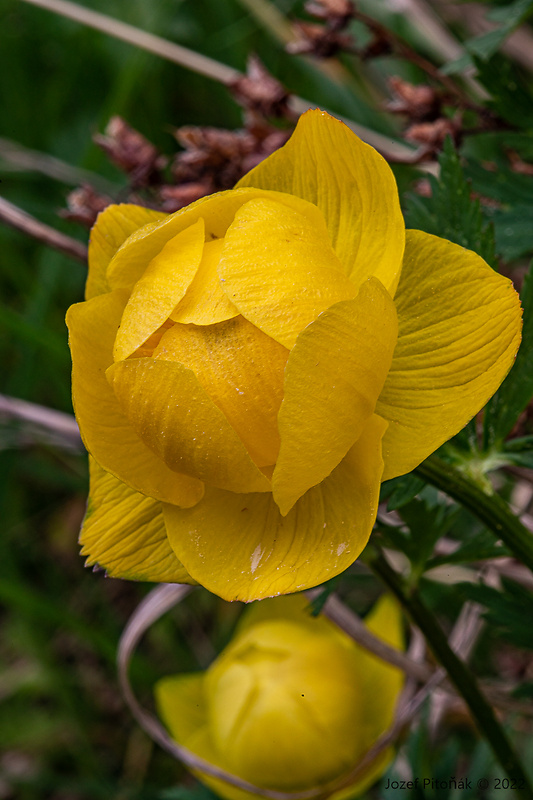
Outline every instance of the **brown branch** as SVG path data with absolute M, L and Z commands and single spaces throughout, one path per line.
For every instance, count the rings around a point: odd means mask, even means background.
M 430 61 L 421 55 L 399 36 L 371 17 L 356 9 L 354 17 L 365 25 L 378 37 L 384 41 L 388 41 L 390 45 L 397 55 L 404 58 L 420 68 L 427 75 L 436 82 L 441 84 L 449 93 L 455 96 L 463 107 L 468 108 L 480 114 L 486 114 L 486 109 L 475 104 L 470 99 L 456 83 L 453 79 L 443 73 Z
M 84 244 L 60 232 L 36 219 L 5 199 L 0 197 L 0 221 L 67 255 L 85 264 L 87 263 L 87 249 Z

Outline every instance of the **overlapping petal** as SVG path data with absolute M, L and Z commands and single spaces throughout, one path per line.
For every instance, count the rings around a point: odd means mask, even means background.
M 114 345 L 114 359 L 118 361 L 127 358 L 149 338 L 158 328 L 164 324 L 175 307 L 185 294 L 196 274 L 201 262 L 204 248 L 205 226 L 201 217 L 197 222 L 169 240 L 158 254 L 148 265 L 143 275 L 136 284 L 124 310 Z
M 310 616 L 307 598 L 302 595 L 294 595 L 251 605 L 241 617 L 232 641 L 205 673 L 177 675 L 159 681 L 155 688 L 158 711 L 175 740 L 210 763 L 262 787 L 299 791 L 323 786 L 325 798 L 332 790 L 317 754 L 317 741 L 327 764 L 328 755 L 337 761 L 338 770 L 332 777 L 334 781 L 351 768 L 390 726 L 403 682 L 401 671 L 377 658 L 357 644 L 326 618 Z M 364 622 L 375 635 L 399 650 L 403 647 L 399 605 L 388 595 L 379 599 Z M 389 747 L 370 763 L 354 784 L 330 795 L 335 800 L 359 795 L 379 777 L 393 757 L 393 748 Z M 229 800 L 250 800 L 255 796 L 201 772 L 196 773 L 202 781 Z M 304 735 L 299 729 L 285 748 L 281 743 L 287 731 L 287 719 L 306 728 Z M 350 734 L 344 742 L 347 712 L 350 716 Z M 309 706 L 308 714 L 299 701 L 302 691 Z M 265 749 L 275 746 L 272 758 L 265 758 Z M 254 742 L 254 719 L 260 743 Z M 283 757 L 292 759 L 290 766 L 283 767 Z M 341 750 L 348 756 L 343 768 Z M 271 769 L 264 774 L 264 764 L 271 764 Z M 280 721 L 275 719 L 276 710 L 283 716 Z
M 282 514 L 286 514 L 297 500 L 310 488 L 327 477 L 359 437 L 367 421 L 372 415 L 390 366 L 397 336 L 397 320 L 393 300 L 378 280 L 372 279 L 363 284 L 355 299 L 339 302 L 324 312 L 300 334 L 290 354 L 286 370 L 284 397 L 279 416 L 281 448 L 273 475 L 273 496 Z
M 147 219 L 140 224 L 145 226 L 132 232 L 116 252 L 107 268 L 106 278 L 111 289 L 125 288 L 130 290 L 143 274 L 146 267 L 170 239 L 198 221 L 200 217 L 205 220 L 206 242 L 223 237 L 234 218 L 236 211 L 247 201 L 267 196 L 297 210 L 306 210 L 302 213 L 313 213 L 309 203 L 299 198 L 273 191 L 266 191 L 260 188 L 244 188 L 226 191 L 202 198 L 183 209 L 159 219 L 152 222 Z M 120 206 L 126 215 L 130 213 L 124 209 L 138 209 L 138 206 Z M 314 214 L 320 215 L 315 207 Z
M 303 198 L 316 205 L 323 213 L 333 246 L 348 275 L 357 287 L 370 276 L 376 276 L 393 296 L 398 283 L 403 255 L 405 230 L 394 176 L 385 160 L 372 148 L 356 137 L 347 126 L 325 113 L 314 110 L 302 115 L 293 134 L 287 144 L 258 165 L 239 181 L 237 187 L 255 187 L 280 191 Z
M 399 668 L 384 661 L 358 644 L 358 673 L 362 691 L 362 737 L 364 741 L 375 741 L 392 724 L 394 710 L 399 695 L 404 683 L 404 674 Z M 401 609 L 392 596 L 385 594 L 379 600 L 365 619 L 365 624 L 374 635 L 397 650 L 404 650 Z
M 114 337 L 128 297 L 127 292 L 118 290 L 72 306 L 67 315 L 73 361 L 72 386 L 74 408 L 87 449 L 102 467 L 137 491 L 154 498 L 185 506 L 194 505 L 203 496 L 203 484 L 194 478 L 174 472 L 144 444 L 135 432 L 122 412 L 114 394 L 105 377 L 105 371 L 112 362 Z
M 98 215 L 97 221 L 91 232 L 88 255 L 89 269 L 86 287 L 86 299 L 108 292 L 110 288 L 106 276 L 108 265 L 119 248 L 132 234 L 150 224 L 166 218 L 165 214 L 139 206 L 127 204 L 109 206 Z
M 332 577 L 350 565 L 366 545 L 376 515 L 382 469 L 381 440 L 387 424 L 375 415 L 368 422 L 360 438 L 329 477 L 306 493 L 284 518 L 269 494 L 236 494 L 208 488 L 204 499 L 192 510 L 178 510 L 164 504 L 164 517 L 171 546 L 192 577 L 211 591 L 225 599 L 247 601 L 300 590 Z
M 105 566 L 107 574 L 112 577 L 143 581 L 194 583 L 170 546 L 163 519 L 161 503 L 136 492 L 100 467 L 94 460 L 90 457 L 90 491 L 88 508 L 83 524 L 80 539 L 82 546 L 81 554 L 87 556 L 86 564 L 90 566 L 96 564 Z
M 192 371 L 179 363 L 148 358 L 136 358 L 114 364 L 105 373 L 132 428 L 159 460 L 172 470 L 190 475 L 213 486 L 236 492 L 261 492 L 270 490 L 270 482 L 253 462 L 241 441 L 221 411 L 217 408 Z
M 227 231 L 219 265 L 219 275 L 225 292 L 244 317 L 284 346 L 291 348 L 301 330 L 335 302 L 354 297 L 357 290 L 344 273 L 340 262 L 329 243 L 324 223 L 318 214 L 301 213 L 269 198 L 259 198 L 245 203 L 236 213 L 234 221 Z
M 283 395 L 283 375 L 288 356 L 288 350 L 240 316 L 217 325 L 202 326 L 177 324 L 165 332 L 153 353 L 153 358 L 179 362 L 194 372 L 200 383 L 240 437 L 255 463 L 260 467 L 275 464 L 279 449 L 279 438 L 277 418 Z
M 521 313 L 519 299 L 510 281 L 496 273 L 476 254 L 440 238 L 417 231 L 408 231 L 405 260 L 395 302 L 398 312 L 399 330 L 398 341 L 391 368 L 376 408 L 377 412 L 391 423 L 384 438 L 385 480 L 408 472 L 461 429 L 494 393 L 512 365 L 520 341 Z
M 209 714 L 209 729 L 216 748 L 231 771 L 258 785 L 289 791 L 334 780 L 354 763 L 362 749 L 359 731 L 360 690 L 357 679 L 357 652 L 350 641 L 309 629 L 289 620 L 272 620 L 253 627 L 235 637 L 205 674 Z
M 217 269 L 222 248 L 224 243 L 224 239 L 217 239 L 205 244 L 202 260 L 199 269 L 186 294 L 173 311 L 170 317 L 173 321 L 181 323 L 192 323 L 198 325 L 211 325 L 236 317 L 239 312 L 223 291 L 219 279 Z

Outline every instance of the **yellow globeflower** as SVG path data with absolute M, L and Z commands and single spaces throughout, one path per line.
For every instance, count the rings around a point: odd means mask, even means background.
M 234 189 L 207 197 L 169 216 L 133 205 L 111 206 L 100 215 L 91 235 L 86 301 L 70 308 L 67 317 L 73 361 L 73 400 L 82 435 L 92 457 L 89 507 L 82 533 L 83 553 L 113 576 L 154 581 L 198 582 L 228 600 L 250 600 L 313 586 L 345 570 L 364 549 L 375 519 L 381 480 L 407 473 L 456 432 L 488 401 L 511 367 L 520 339 L 521 315 L 518 297 L 509 280 L 495 273 L 479 256 L 447 241 L 418 231 L 405 232 L 394 176 L 383 158 L 340 122 L 321 111 L 304 113 L 290 141 L 249 173 Z
M 332 796 L 350 797 L 362 791 L 383 773 L 394 755 L 391 747 L 381 752 L 358 779 L 340 792 L 329 785 L 346 775 L 392 723 L 396 702 L 403 683 L 402 672 L 361 648 L 328 619 L 310 617 L 307 600 L 300 594 L 257 603 L 247 611 L 232 641 L 206 672 L 169 677 L 156 684 L 156 700 L 159 713 L 175 740 L 198 756 L 261 788 L 290 792 L 325 787 Z M 389 644 L 400 650 L 402 639 L 399 607 L 390 596 L 383 596 L 365 621 L 369 629 Z M 224 798 L 231 800 L 250 800 L 251 794 L 199 772 L 198 777 Z

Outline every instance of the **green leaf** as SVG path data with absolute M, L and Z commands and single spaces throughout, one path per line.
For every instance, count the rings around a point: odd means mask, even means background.
M 447 534 L 456 519 L 460 509 L 456 506 L 450 506 L 434 502 L 427 496 L 422 496 L 402 505 L 399 513 L 404 524 L 401 528 L 379 523 L 379 528 L 385 540 L 408 557 L 412 565 L 414 574 L 422 574 L 431 555 L 438 539 Z
M 490 401 L 486 408 L 484 417 L 485 439 L 486 445 L 490 446 L 495 443 L 501 443 L 514 426 L 520 414 L 530 401 L 533 395 L 533 269 L 531 268 L 526 276 L 520 296 L 524 310 L 524 319 L 522 335 L 522 340 L 514 366 L 498 391 Z
M 533 176 L 518 173 L 511 168 L 507 159 L 499 148 L 492 156 L 493 168 L 487 169 L 473 159 L 465 170 L 472 183 L 473 189 L 481 195 L 497 202 L 497 207 L 485 206 L 484 213 L 494 223 L 496 246 L 496 251 L 507 261 L 512 261 L 525 255 L 533 253 L 533 227 L 531 223 L 531 208 L 533 204 Z M 509 142 L 502 142 L 500 146 L 510 148 L 514 146 Z
M 439 158 L 440 178 L 429 177 L 432 193 L 431 197 L 425 199 L 413 194 L 406 195 L 406 218 L 407 226 L 440 236 L 478 253 L 492 266 L 496 265 L 493 230 L 490 224 L 486 222 L 479 201 L 472 198 L 472 189 L 470 183 L 466 178 L 458 155 L 451 140 L 447 138 L 444 144 L 444 148 Z
M 213 792 L 202 784 L 198 783 L 191 787 L 182 785 L 180 785 L 165 790 L 159 794 L 157 800 L 219 800 L 219 797 Z
M 520 129 L 531 128 L 533 124 L 533 94 L 530 87 L 523 79 L 521 74 L 512 62 L 501 54 L 496 53 L 487 61 L 473 54 L 472 58 L 477 69 L 477 78 L 493 98 L 487 105 L 505 120 Z
M 465 46 L 468 52 L 485 60 L 491 57 L 514 29 L 524 22 L 533 10 L 533 0 L 517 0 L 503 8 L 494 9 L 487 14 L 487 18 L 495 22 L 503 22 L 502 26 L 496 29 L 474 37 L 465 42 Z
M 400 508 L 409 502 L 424 488 L 425 484 L 423 480 L 412 473 L 402 476 L 386 481 L 382 484 L 380 496 L 380 502 L 387 501 L 387 507 L 389 511 L 395 510 Z
M 486 607 L 485 618 L 493 630 L 497 631 L 501 637 L 518 647 L 533 650 L 533 634 L 531 623 L 533 616 L 533 596 L 530 590 L 513 581 L 502 578 L 503 591 L 482 584 L 461 584 L 461 591 L 470 599 Z
M 470 537 L 469 540 L 463 543 L 452 553 L 430 559 L 425 566 L 429 570 L 445 564 L 464 564 L 512 555 L 511 551 L 502 544 L 495 544 L 493 536 L 488 531 L 484 530 Z

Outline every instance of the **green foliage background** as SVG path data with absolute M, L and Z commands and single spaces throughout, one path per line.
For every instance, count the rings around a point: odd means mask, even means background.
M 116 644 L 125 620 L 150 587 L 114 581 L 83 569 L 76 542 L 87 493 L 86 457 L 81 451 L 62 449 L 38 440 L 24 427 L 0 415 L 0 600 L 1 606 L 0 683 L 0 798 L 70 800 L 101 798 L 120 800 L 200 800 L 207 794 L 139 730 L 118 695 L 114 663 Z M 85 242 L 87 232 L 57 216 L 69 190 L 85 179 L 119 199 L 126 188 L 125 179 L 90 139 L 117 113 L 168 154 L 177 151 L 172 129 L 186 124 L 240 127 L 242 112 L 222 85 L 20 0 L 1 0 L 0 51 L 0 193 L 39 219 Z M 418 175 L 412 166 L 396 166 L 408 224 L 451 239 L 474 250 L 521 281 L 533 252 L 533 176 L 514 172 L 505 153 L 510 146 L 526 161 L 533 160 L 533 80 L 527 70 L 500 52 L 506 35 L 531 14 L 533 2 L 485 4 L 501 28 L 486 40 L 458 28 L 452 32 L 466 43 L 466 54 L 490 95 L 487 105 L 500 115 L 508 129 L 466 137 L 459 156 L 449 143 L 441 156 L 441 178 L 432 178 L 432 198 L 423 198 L 412 189 Z M 418 68 L 390 56 L 363 64 L 343 55 L 337 79 L 315 62 L 283 52 L 281 20 L 302 14 L 301 2 L 277 0 L 269 29 L 259 13 L 273 4 L 251 0 L 85 0 L 85 5 L 177 42 L 243 71 L 250 51 L 257 53 L 271 72 L 296 94 L 392 138 L 401 139 L 401 123 L 383 110 L 387 75 L 394 74 L 416 82 L 425 78 Z M 530 590 L 509 580 L 502 591 L 479 586 L 439 583 L 426 577 L 427 569 L 468 565 L 509 553 L 481 523 L 457 504 L 448 504 L 418 475 L 386 484 L 383 495 L 402 517 L 403 529 L 379 526 L 378 540 L 401 553 L 409 567 L 409 579 L 448 631 L 465 598 L 475 599 L 486 608 L 490 625 L 473 659 L 479 677 L 497 678 L 502 664 L 494 655 L 499 650 L 523 665 L 522 697 L 533 695 L 532 649 Z M 66 307 L 82 298 L 85 267 L 5 227 L 0 228 L 0 393 L 70 413 L 70 362 L 63 318 Z M 533 282 L 525 283 L 526 328 L 517 366 L 487 412 L 482 442 L 471 424 L 440 454 L 468 475 L 483 478 L 487 459 L 533 468 L 533 432 L 526 421 L 514 443 L 504 441 L 532 396 Z M 163 674 L 205 666 L 228 639 L 239 609 L 200 592 L 152 629 L 132 674 L 141 694 L 148 696 L 155 679 Z M 446 721 L 432 739 L 424 715 L 402 750 L 414 773 L 445 780 L 463 773 L 474 779 L 498 775 L 491 753 L 465 715 Z M 406 16 L 392 10 L 387 2 L 358 4 L 428 58 L 443 63 Z M 378 584 L 357 568 L 336 583 L 357 610 L 366 610 Z M 388 790 L 386 798 L 480 798 L 480 793 L 429 788 L 422 793 Z M 525 763 L 533 763 L 530 717 L 514 725 Z M 49 177 L 43 155 L 54 156 L 72 167 L 67 181 Z M 434 543 L 452 530 L 459 547 L 451 556 L 434 555 Z M 13 157 L 15 145 L 38 152 L 39 169 L 29 168 Z M 502 498 L 512 499 L 513 478 L 500 472 L 497 486 Z M 364 44 L 370 37 L 360 24 L 351 27 Z M 384 779 L 401 777 L 401 764 Z M 472 200 L 472 190 L 492 203 Z M 446 70 L 452 75 L 461 65 L 451 63 Z M 487 792 L 483 798 L 514 796 Z

